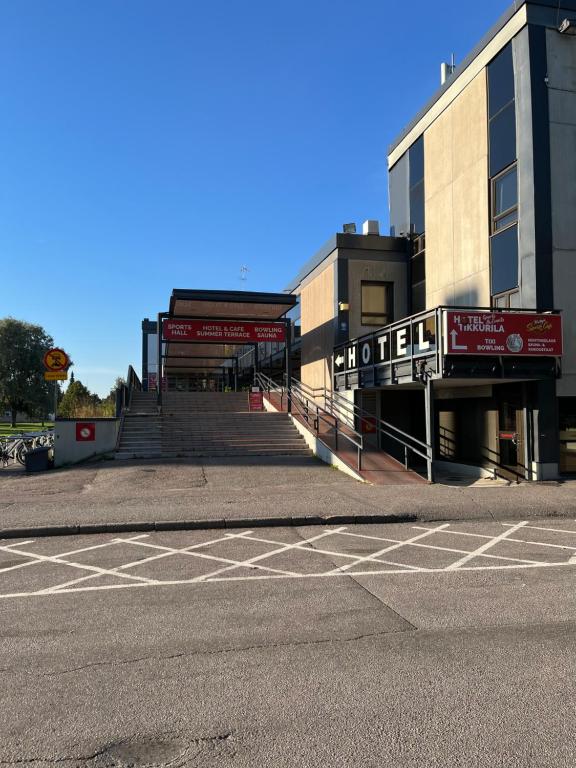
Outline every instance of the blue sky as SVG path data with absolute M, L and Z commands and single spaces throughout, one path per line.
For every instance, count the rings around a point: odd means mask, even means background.
M 387 232 L 386 148 L 439 85 L 439 64 L 454 52 L 459 62 L 510 4 L 504 0 L 465 4 L 447 0 L 400 2 L 388 0 L 266 0 L 205 0 L 51 0 L 0 0 L 0 313 L 41 324 L 75 360 L 75 376 L 103 395 L 131 363 L 140 370 L 140 321 L 166 309 L 171 288 L 282 290 L 306 260 L 345 222 L 377 218 Z M 240 266 L 248 265 L 247 282 L 240 282 Z

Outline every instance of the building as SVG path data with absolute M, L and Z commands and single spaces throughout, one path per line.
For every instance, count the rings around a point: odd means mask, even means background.
M 373 253 L 360 262 L 354 280 L 345 251 L 360 253 L 362 239 L 376 235 L 338 235 L 289 288 L 300 295 L 302 335 L 302 380 L 312 388 L 332 387 L 381 419 L 431 442 L 436 461 L 488 468 L 510 477 L 545 480 L 576 469 L 576 340 L 576 0 L 559 4 L 554 0 L 514 3 L 388 149 L 391 238 L 376 237 Z M 478 328 L 486 343 L 465 348 L 461 338 Z M 365 336 L 371 324 L 384 326 L 393 321 L 391 328 Z M 561 356 L 560 322 L 555 312 L 561 312 L 564 328 L 564 352 Z M 448 312 L 449 308 L 466 308 L 466 312 Z

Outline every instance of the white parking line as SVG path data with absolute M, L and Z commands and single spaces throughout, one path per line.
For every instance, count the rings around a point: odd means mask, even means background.
M 486 542 L 477 549 L 471 552 L 457 562 L 450 565 L 447 570 L 454 570 L 460 568 L 471 560 L 485 553 L 486 551 L 505 539 L 514 532 L 527 525 L 527 521 L 523 521 L 513 526 L 499 535 L 492 538 L 490 541 Z
M 58 554 L 56 557 L 62 558 L 72 555 L 107 547 L 119 542 L 119 539 L 114 539 L 101 544 L 82 548 Z M 33 555 L 35 559 L 2 569 L 0 569 L 0 577 L 3 573 L 31 566 L 38 563 L 40 559 L 34 552 Z M 134 541 L 145 537 L 149 534 L 142 534 L 125 541 Z M 33 541 L 29 542 L 23 542 L 17 546 L 23 546 L 25 544 L 33 543 Z M 7 546 L 1 546 L 0 550 L 5 550 Z M 6 545 L 9 546 L 15 546 L 17 545 Z M 7 550 L 13 552 L 15 550 Z
M 218 570 L 212 573 L 197 578 L 197 581 L 203 581 L 207 579 L 211 579 L 220 574 L 237 568 L 250 566 L 258 561 L 266 559 L 278 554 L 297 548 L 299 544 L 305 542 L 298 542 L 294 544 L 285 545 L 269 552 L 230 566 Z M 346 529 L 343 527 L 337 529 L 323 532 L 323 533 L 303 541 L 310 543 L 336 534 Z
M 341 566 L 332 572 L 344 572 L 365 562 L 373 561 L 382 555 L 402 548 L 422 539 L 432 535 L 437 532 L 443 530 L 449 526 L 449 524 L 444 524 L 436 528 L 396 544 L 391 545 L 370 555 L 362 557 L 358 557 L 355 563 L 351 563 Z M 423 568 L 419 570 L 428 570 Z
M 57 556 L 46 556 L 18 549 L 13 549 L 9 551 L 25 556 L 33 558 L 38 562 L 47 562 L 65 565 L 77 569 L 91 571 L 100 575 L 108 575 L 113 572 L 109 570 L 85 564 L 77 563 L 73 561 L 65 560 Z M 153 582 L 153 580 L 144 577 L 140 577 L 127 574 L 118 574 L 123 578 L 145 582 Z M 0 547 L 1 550 L 6 548 Z

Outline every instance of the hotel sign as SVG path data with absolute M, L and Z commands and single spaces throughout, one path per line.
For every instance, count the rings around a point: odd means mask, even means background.
M 181 341 L 231 344 L 241 344 L 259 342 L 284 342 L 286 337 L 286 327 L 284 323 L 274 322 L 270 323 L 236 322 L 225 320 L 187 320 L 165 319 L 163 323 L 163 339 L 169 341 Z
M 335 374 L 376 365 L 396 363 L 435 354 L 437 334 L 435 313 L 421 319 L 417 318 L 385 328 L 369 336 L 362 337 L 340 347 L 335 351 L 334 362 Z
M 476 312 L 468 310 L 445 310 L 444 315 L 444 353 L 448 355 L 501 356 L 561 356 L 563 352 L 562 327 L 561 315 L 506 312 Z

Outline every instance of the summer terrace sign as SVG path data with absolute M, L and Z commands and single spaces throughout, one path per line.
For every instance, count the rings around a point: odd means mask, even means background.
M 204 321 L 198 320 L 175 320 L 165 319 L 163 325 L 163 338 L 168 341 L 179 341 L 217 343 L 232 343 L 240 344 L 258 342 L 281 342 L 285 340 L 286 334 L 286 328 L 284 323 L 252 323 L 211 320 Z
M 496 313 L 448 310 L 445 314 L 445 325 L 444 348 L 445 354 L 454 355 L 529 356 L 561 356 L 563 352 L 562 331 L 562 320 L 561 315 L 524 313 Z

